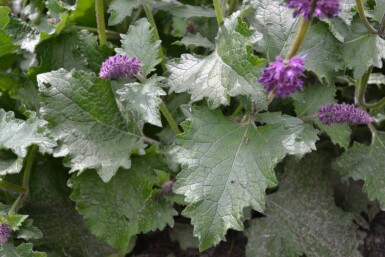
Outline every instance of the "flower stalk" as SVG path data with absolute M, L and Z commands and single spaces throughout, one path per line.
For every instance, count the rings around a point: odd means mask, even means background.
M 219 0 L 213 0 L 213 2 L 215 10 L 218 23 L 219 27 L 220 26 L 224 23 L 224 20 L 222 12 L 220 5 Z
M 356 92 L 355 99 L 356 103 L 363 107 L 363 108 L 370 109 L 377 108 L 381 108 L 385 106 L 385 97 L 382 98 L 382 99 L 375 103 L 370 104 L 366 103 L 365 98 L 365 93 L 367 88 L 367 84 L 371 73 L 373 68 L 372 66 L 371 66 L 361 79 L 356 82 Z
M 104 11 L 103 0 L 95 0 L 96 19 L 97 23 L 98 32 L 99 38 L 99 44 L 102 45 L 106 44 L 107 40 L 106 39 L 106 33 L 104 15 Z
M 356 0 L 356 4 L 359 14 L 361 20 L 370 33 L 377 34 L 377 32 L 372 26 L 369 22 L 364 12 L 364 8 L 363 5 L 362 0 Z
M 288 60 L 294 56 L 296 54 L 300 47 L 311 24 L 311 20 L 308 20 L 302 17 L 301 16 L 301 20 L 293 43 L 291 48 L 288 53 L 286 57 L 286 60 Z

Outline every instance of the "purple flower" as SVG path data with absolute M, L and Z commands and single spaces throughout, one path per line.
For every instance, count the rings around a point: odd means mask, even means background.
M 275 62 L 271 62 L 269 66 L 265 68 L 261 76 L 258 81 L 263 84 L 266 91 L 270 92 L 276 89 L 276 95 L 280 97 L 285 97 L 295 93 L 297 88 L 302 89 L 303 83 L 301 79 L 304 75 L 304 58 L 302 57 L 295 56 L 289 60 L 285 60 L 281 57 L 277 56 Z
M 314 9 L 314 14 L 320 19 L 324 18 L 325 16 L 328 18 L 332 18 L 336 16 L 341 10 L 339 7 L 339 4 L 340 0 L 289 0 L 287 3 L 287 7 L 295 9 L 293 16 L 294 17 L 299 16 L 297 15 L 302 14 L 305 19 L 309 20 L 313 17 L 311 12 L 312 6 L 314 3 L 314 1 L 316 1 Z
M 5 223 L 1 223 L 0 226 L 0 243 L 4 244 L 7 243 L 8 239 L 10 236 L 12 232 L 12 229 Z
M 138 73 L 141 66 L 142 66 L 140 60 L 137 58 L 119 54 L 115 54 L 115 55 L 108 58 L 103 62 L 99 73 L 99 77 L 103 79 L 110 79 L 119 78 L 130 77 Z
M 367 124 L 372 122 L 373 120 L 371 116 L 360 108 L 356 108 L 353 104 L 348 104 L 342 103 L 344 104 L 327 104 L 319 108 L 318 115 L 321 122 L 326 125 L 329 125 L 337 123 L 346 123 L 352 125 L 363 124 Z

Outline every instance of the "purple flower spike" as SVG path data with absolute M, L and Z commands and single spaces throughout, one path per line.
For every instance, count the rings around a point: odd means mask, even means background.
M 12 229 L 5 223 L 1 223 L 0 226 L 0 243 L 4 244 L 7 243 L 8 239 L 10 236 L 12 232 Z
M 371 116 L 360 108 L 356 108 L 353 104 L 348 104 L 342 103 L 344 104 L 327 104 L 319 108 L 318 115 L 319 119 L 323 124 L 328 125 L 339 123 L 346 123 L 352 125 L 363 124 L 367 124 L 372 122 L 373 120 Z
M 287 7 L 294 9 L 293 17 L 297 17 L 300 13 L 305 19 L 309 20 L 312 18 L 311 11 L 312 6 L 314 1 L 317 1 L 315 6 L 314 13 L 319 19 L 325 18 L 323 17 L 331 18 L 335 17 L 341 10 L 339 7 L 339 4 L 340 0 L 289 0 L 287 3 Z
M 263 84 L 266 91 L 270 92 L 276 89 L 276 95 L 279 97 L 285 97 L 295 93 L 297 88 L 303 89 L 303 82 L 300 78 L 304 76 L 304 58 L 296 56 L 289 60 L 285 60 L 281 57 L 277 56 L 275 62 L 271 62 L 269 66 L 265 68 L 261 76 L 258 81 Z
M 119 78 L 130 77 L 138 73 L 142 65 L 139 59 L 134 57 L 129 57 L 125 55 L 117 54 L 108 58 L 103 62 L 99 73 L 99 77 L 103 79 L 110 79 Z

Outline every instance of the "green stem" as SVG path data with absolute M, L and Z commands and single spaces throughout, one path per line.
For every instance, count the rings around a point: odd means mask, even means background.
M 365 101 L 365 94 L 367 86 L 368 81 L 373 67 L 371 66 L 366 73 L 362 76 L 361 80 L 358 80 L 356 84 L 355 100 L 359 105 L 363 106 L 366 104 Z
M 223 13 L 222 15 L 222 9 L 221 11 L 219 0 L 213 0 L 214 5 L 217 19 L 219 27 L 220 26 L 224 23 Z
M 173 118 L 167 107 L 164 102 L 163 102 L 159 104 L 159 108 L 161 112 L 166 119 L 174 133 L 176 134 L 180 134 L 181 132 L 176 122 Z M 147 81 L 147 79 L 140 73 L 138 73 L 134 76 L 142 83 L 146 83 Z
M 95 0 L 95 4 L 96 16 L 97 26 L 99 37 L 99 41 L 100 45 L 102 45 L 106 44 L 107 40 L 106 41 L 106 36 L 104 16 L 104 9 L 103 0 Z
M 241 112 L 243 108 L 243 104 L 241 103 L 239 103 L 239 104 L 236 109 L 235 109 L 231 115 L 233 117 L 237 115 Z
M 378 35 L 381 36 L 384 34 L 385 30 L 385 14 L 384 14 L 380 25 L 378 29 Z
M 30 149 L 26 159 L 24 171 L 22 181 L 22 186 L 25 190 L 25 192 L 20 194 L 11 207 L 9 211 L 10 215 L 12 213 L 16 213 L 20 207 L 23 200 L 28 196 L 29 190 L 29 181 L 32 168 L 34 160 L 38 147 L 34 144 Z
M 362 0 L 356 0 L 356 4 L 359 14 L 361 20 L 370 33 L 377 34 L 377 31 L 372 27 L 367 18 L 365 15 Z
M 98 29 L 96 28 L 84 26 L 72 25 L 71 28 L 78 30 L 87 30 L 93 32 L 98 32 Z M 120 36 L 120 34 L 118 32 L 109 30 L 105 30 L 106 34 L 109 35 L 107 34 L 111 35 Z
M 0 187 L 4 189 L 18 193 L 21 193 L 22 194 L 26 192 L 26 189 L 17 185 L 16 185 L 12 183 L 10 183 L 6 181 L 0 181 Z
M 301 18 L 301 19 L 295 38 L 291 48 L 288 53 L 286 57 L 286 61 L 287 60 L 291 58 L 296 54 L 300 47 L 311 24 L 311 20 L 306 20 L 308 19 Z
M 151 26 L 154 39 L 157 41 L 158 40 L 160 40 L 159 34 L 157 29 L 155 21 L 150 8 L 149 7 L 146 3 L 142 2 L 142 5 L 146 14 L 148 20 Z M 161 58 L 161 66 L 164 73 L 167 71 L 166 64 L 166 59 L 163 50 L 163 49 L 160 45 L 159 50 L 159 54 Z
M 230 16 L 236 9 L 238 5 L 239 1 L 240 0 L 231 0 L 230 6 L 228 10 L 227 16 Z

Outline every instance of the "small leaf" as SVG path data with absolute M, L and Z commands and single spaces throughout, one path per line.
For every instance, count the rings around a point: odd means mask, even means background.
M 37 78 L 41 97 L 41 111 L 44 117 L 51 125 L 52 135 L 59 141 L 59 145 L 54 151 L 54 157 L 67 157 L 64 162 L 71 167 L 71 172 L 94 168 L 105 182 L 109 181 L 120 167 L 130 168 L 131 164 L 129 157 L 130 153 L 135 150 L 140 150 L 144 148 L 141 131 L 137 124 L 127 124 L 121 115 L 115 101 L 109 81 L 98 79 L 95 74 L 72 70 L 71 72 L 61 69 L 49 73 L 39 74 Z
M 375 4 L 376 2 L 374 9 L 374 17 L 377 22 L 381 23 L 385 12 L 385 2 L 381 0 L 375 0 Z
M 333 167 L 340 172 L 343 179 L 347 180 L 350 176 L 355 180 L 363 180 L 365 183 L 363 189 L 367 194 L 370 200 L 377 199 L 379 202 L 382 208 L 385 208 L 385 198 L 384 194 L 385 186 L 385 178 L 384 174 L 385 160 L 384 156 L 385 150 L 385 133 L 379 132 L 372 138 L 372 144 L 368 146 L 359 143 L 355 143 L 352 148 L 349 149 L 338 158 Z
M 164 167 L 157 155 L 153 154 L 149 154 L 142 157 L 133 157 L 133 164 L 131 170 L 119 170 L 115 176 L 107 183 L 103 183 L 94 172 L 87 172 L 78 176 L 73 176 L 70 181 L 70 186 L 74 189 L 70 199 L 75 201 L 79 212 L 84 218 L 93 234 L 101 240 L 122 251 L 128 250 L 129 242 L 131 237 L 143 231 L 162 229 L 168 224 L 173 225 L 173 216 L 177 214 L 172 208 L 172 204 L 164 200 L 158 189 L 153 189 L 154 184 L 157 182 L 157 176 L 153 169 L 161 169 Z
M 7 243 L 9 244 L 0 244 L 0 254 L 1 256 L 12 257 L 44 257 L 48 256 L 45 253 L 33 251 L 33 245 L 30 243 L 23 243 L 19 245 L 16 247 L 11 244 Z
M 277 192 L 266 197 L 267 209 L 265 213 L 266 217 L 254 219 L 246 233 L 248 240 L 246 251 L 246 256 L 250 257 L 259 256 L 269 257 L 292 256 L 307 256 L 318 257 L 343 256 L 360 257 L 361 255 L 358 249 L 360 242 L 357 232 L 357 226 L 353 221 L 354 216 L 336 207 L 333 198 L 333 184 L 330 178 L 330 159 L 318 153 L 305 156 L 299 163 L 292 161 L 287 164 L 283 179 Z
M 304 92 L 292 95 L 294 102 L 295 111 L 299 117 L 303 117 L 309 115 L 318 115 L 318 109 L 323 105 L 330 103 L 334 103 L 338 102 L 335 99 L 336 90 L 334 86 L 325 86 L 318 83 L 314 85 L 309 85 L 304 87 Z M 322 124 L 316 116 L 312 121 L 324 132 L 329 136 L 334 144 L 338 144 L 346 149 L 349 147 L 351 130 L 347 124 L 334 124 L 329 126 Z
M 173 192 L 186 195 L 185 201 L 189 204 L 182 214 L 191 218 L 194 226 L 194 235 L 199 238 L 201 252 L 223 240 L 228 229 L 243 230 L 243 209 L 250 206 L 257 211 L 263 212 L 265 203 L 265 190 L 277 184 L 273 168 L 287 154 L 302 154 L 313 149 L 316 138 L 316 130 L 312 129 L 309 138 L 302 121 L 296 118 L 273 113 L 263 114 L 256 119 L 267 124 L 256 128 L 251 120 L 249 124 L 236 124 L 225 118 L 219 111 L 211 112 L 204 108 L 194 108 L 191 114 L 188 110 L 184 110 L 189 120 L 181 124 L 185 132 L 179 136 L 177 142 L 181 146 L 176 155 L 177 161 L 182 164 L 182 171 L 178 175 Z
M 108 20 L 108 25 L 112 26 L 120 23 L 127 17 L 131 16 L 132 11 L 137 8 L 142 4 L 139 0 L 113 0 L 110 4 L 107 12 L 111 14 Z
M 207 38 L 203 37 L 199 32 L 196 34 L 189 34 L 181 39 L 181 41 L 177 41 L 173 44 L 179 45 L 183 45 L 187 47 L 193 46 L 194 47 L 202 47 L 207 48 L 211 50 L 215 48 L 215 45 L 210 41 Z
M 14 231 L 18 230 L 19 228 L 22 224 L 28 217 L 28 215 L 14 214 L 10 214 L 6 216 L 5 219 L 10 228 Z
M 33 226 L 33 221 L 32 219 L 29 219 L 25 220 L 20 228 L 16 231 L 15 238 L 24 239 L 24 240 L 39 239 L 43 237 L 43 234 L 37 227 Z
M 136 111 L 144 121 L 157 126 L 162 127 L 161 119 L 160 114 L 158 107 L 162 100 L 160 97 L 166 95 L 166 93 L 159 85 L 160 81 L 164 78 L 155 76 L 146 81 L 144 84 L 138 83 L 133 83 L 125 84 L 124 88 L 117 91 L 119 95 L 126 112 L 131 111 Z
M 0 162 L 0 176 L 3 176 L 7 174 L 11 174 L 18 173 L 21 171 L 23 164 L 23 158 L 19 157 L 15 159 L 2 160 L 4 159 L 1 159 Z
M 132 57 L 136 57 L 140 60 L 142 64 L 141 71 L 145 76 L 149 74 L 161 60 L 159 57 L 160 40 L 155 41 L 153 37 L 152 30 L 150 25 L 146 18 L 142 18 L 133 25 L 131 25 L 126 35 L 121 34 L 122 40 L 121 39 L 122 47 L 115 49 L 117 53 L 124 53 Z
M 226 20 L 219 33 L 217 39 L 215 52 L 204 58 L 199 58 L 189 54 L 183 54 L 179 60 L 172 60 L 167 64 L 170 74 L 168 80 L 171 90 L 177 93 L 186 92 L 190 93 L 192 101 L 198 101 L 207 97 L 211 107 L 213 109 L 221 105 L 229 105 L 229 96 L 248 95 L 262 109 L 267 109 L 267 104 L 266 93 L 262 86 L 257 82 L 258 78 L 261 73 L 264 66 L 264 60 L 253 55 L 252 44 L 261 39 L 261 35 L 256 31 L 251 35 L 244 35 L 237 31 L 241 26 L 245 26 L 240 18 L 249 10 L 242 12 L 238 11 Z

